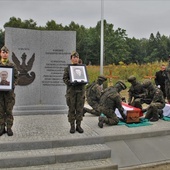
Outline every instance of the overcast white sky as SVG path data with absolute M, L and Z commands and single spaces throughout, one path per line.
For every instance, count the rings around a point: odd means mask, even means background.
M 72 20 L 79 25 L 83 25 L 87 28 L 96 26 L 97 22 L 101 20 L 101 0 L 0 0 L 0 29 L 4 29 L 3 26 L 5 23 L 9 21 L 10 17 L 14 17 L 19 18 L 22 20 L 27 20 L 32 19 L 36 22 L 38 26 L 45 26 L 48 21 L 55 20 L 56 24 L 69 25 Z M 104 18 L 109 24 L 113 24 L 115 30 L 119 27 L 126 30 L 126 32 L 131 39 L 133 37 L 138 38 L 148 38 L 152 32 L 155 36 L 158 31 L 163 35 L 170 36 L 170 0 L 104 0 Z

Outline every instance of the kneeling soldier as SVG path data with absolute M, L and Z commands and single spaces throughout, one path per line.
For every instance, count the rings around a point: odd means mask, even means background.
M 115 112 L 116 108 L 118 109 L 123 119 L 126 120 L 126 115 L 124 113 L 124 108 L 122 106 L 122 100 L 120 94 L 119 95 L 120 91 L 121 91 L 126 89 L 126 85 L 121 81 L 119 81 L 113 86 L 111 86 L 105 89 L 100 99 L 100 106 L 99 108 L 101 113 L 105 113 L 103 114 L 107 117 L 100 116 L 99 119 L 98 127 L 103 128 L 103 124 L 105 123 L 109 125 L 117 125 L 119 121 L 119 119 L 116 114 Z

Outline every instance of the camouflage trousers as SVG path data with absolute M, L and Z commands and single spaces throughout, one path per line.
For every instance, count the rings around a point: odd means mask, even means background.
M 119 121 L 119 120 L 113 109 L 102 106 L 100 106 L 100 109 L 99 107 L 101 113 L 102 113 L 106 116 L 104 124 L 105 123 L 109 125 L 117 125 Z
M 12 128 L 14 117 L 13 119 L 13 115 L 12 113 L 13 107 L 15 103 L 15 95 L 14 91 L 1 91 L 0 94 L 0 125 L 5 125 L 10 128 L 11 126 Z
M 76 121 L 77 124 L 81 122 L 83 119 L 83 109 L 85 101 L 85 95 L 84 91 L 79 90 L 81 91 L 76 90 L 78 91 L 74 90 L 76 91 L 71 91 L 67 94 L 66 95 L 66 101 L 69 108 L 68 113 L 68 120 L 70 123 L 74 123 Z
M 162 110 L 165 106 L 165 104 L 160 103 L 156 102 L 158 103 L 152 103 L 150 104 L 148 110 L 147 108 L 147 112 L 145 116 L 146 119 L 154 118 L 159 119 L 159 110 Z
M 92 107 L 92 109 L 84 108 L 87 112 L 97 116 L 101 116 L 99 115 L 101 114 L 99 109 L 99 105 L 98 101 L 90 101 L 88 102 L 87 100 L 88 104 Z

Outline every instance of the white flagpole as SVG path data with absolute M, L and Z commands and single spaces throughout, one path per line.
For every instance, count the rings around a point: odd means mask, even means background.
M 104 43 L 104 37 L 103 24 L 104 10 L 104 0 L 101 0 L 101 39 L 100 54 L 100 75 L 103 75 L 103 59 L 104 51 L 103 53 Z

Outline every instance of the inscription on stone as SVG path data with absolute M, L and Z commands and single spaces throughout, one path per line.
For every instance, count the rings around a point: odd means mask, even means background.
M 70 55 L 70 53 L 69 52 L 65 52 L 64 49 L 53 49 L 53 50 L 45 52 L 46 58 L 44 65 L 44 74 L 42 78 L 42 85 L 45 86 L 65 86 L 65 84 L 63 82 L 63 76 L 64 68 L 68 66 L 67 65 L 66 60 L 62 59 L 62 56 L 65 55 Z M 54 55 L 56 56 L 58 57 L 54 57 Z
M 42 84 L 45 86 L 64 86 L 65 84 L 63 82 L 63 72 L 65 67 L 67 66 L 66 61 L 61 61 L 54 60 L 50 61 L 48 64 L 47 62 L 44 69 L 46 73 L 46 75 L 45 73 L 43 77 Z

